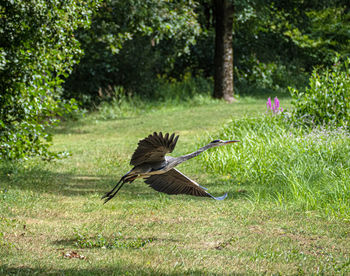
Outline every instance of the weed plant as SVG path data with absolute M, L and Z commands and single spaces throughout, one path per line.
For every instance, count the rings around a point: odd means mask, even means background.
M 203 163 L 209 171 L 219 174 L 223 174 L 232 179 L 232 183 L 239 189 L 243 187 L 248 190 L 249 197 L 254 201 L 267 200 L 272 200 L 279 204 L 286 205 L 294 205 L 305 210 L 319 210 L 328 215 L 339 217 L 350 220 L 350 134 L 342 128 L 331 130 L 320 127 L 308 130 L 291 127 L 281 115 L 267 115 L 259 118 L 250 118 L 236 119 L 222 128 L 221 137 L 238 139 L 242 142 L 232 147 L 221 147 L 210 153 L 206 152 L 202 156 Z
M 153 242 L 153 238 L 145 239 L 140 238 L 126 239 L 120 235 L 115 235 L 111 238 L 103 236 L 100 232 L 96 237 L 88 237 L 87 235 L 77 232 L 76 235 L 76 240 L 75 245 L 80 248 L 102 248 L 107 249 L 126 248 L 137 249 L 141 248 L 145 246 L 149 243 Z

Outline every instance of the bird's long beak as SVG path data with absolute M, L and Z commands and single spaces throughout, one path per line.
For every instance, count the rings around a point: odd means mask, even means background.
M 229 144 L 233 143 L 240 142 L 239 140 L 229 140 L 224 142 L 225 144 Z

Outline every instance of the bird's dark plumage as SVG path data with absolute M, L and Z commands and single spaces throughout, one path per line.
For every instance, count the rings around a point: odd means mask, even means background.
M 226 193 L 223 198 L 218 198 L 214 197 L 206 191 L 207 189 L 189 178 L 176 169 L 174 168 L 163 174 L 155 175 L 151 176 L 145 179 L 145 183 L 157 191 L 169 194 L 186 194 L 196 196 L 207 197 L 211 197 L 215 199 L 224 199 L 227 195 Z
M 154 132 L 153 135 L 149 135 L 148 137 L 144 139 L 139 141 L 138 146 L 131 158 L 130 165 L 137 166 L 143 163 L 150 163 L 157 162 L 165 160 L 164 156 L 168 153 L 171 153 L 174 149 L 178 140 L 179 136 L 175 136 L 174 132 L 169 138 L 169 132 L 163 137 L 162 132 L 158 133 Z
M 198 196 L 203 196 L 210 197 L 210 195 L 198 184 L 181 173 L 177 169 L 173 168 L 167 172 L 162 174 L 150 176 L 151 177 L 146 178 L 145 182 L 151 187 L 157 191 L 169 194 L 188 194 Z

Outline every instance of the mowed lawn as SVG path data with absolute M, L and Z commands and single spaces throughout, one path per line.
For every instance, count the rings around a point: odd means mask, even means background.
M 233 104 L 218 102 L 196 106 L 161 108 L 138 115 L 112 120 L 100 120 L 98 114 L 93 114 L 77 122 L 68 122 L 54 130 L 54 151 L 68 150 L 73 155 L 63 160 L 49 163 L 33 160 L 17 165 L 8 164 L 1 167 L 0 180 L 0 274 L 29 275 L 41 274 L 66 275 L 153 275 L 216 274 L 220 275 L 245 274 L 277 274 L 290 275 L 314 274 L 343 275 L 350 274 L 350 221 L 333 219 L 317 212 L 304 212 L 296 208 L 284 208 L 272 202 L 252 202 L 246 195 L 244 187 L 221 175 L 208 175 L 201 160 L 196 158 L 178 166 L 179 170 L 203 185 L 214 195 L 230 194 L 224 201 L 180 195 L 172 196 L 158 193 L 139 180 L 123 187 L 115 198 L 103 206 L 101 196 L 115 185 L 117 180 L 130 169 L 129 161 L 138 141 L 154 131 L 173 132 L 181 136 L 172 155 L 180 155 L 196 150 L 204 136 L 214 136 L 226 122 L 242 116 L 262 116 L 266 109 L 266 100 L 247 98 Z M 288 99 L 281 99 L 281 107 L 290 107 Z M 216 137 L 221 138 L 241 139 L 239 137 Z

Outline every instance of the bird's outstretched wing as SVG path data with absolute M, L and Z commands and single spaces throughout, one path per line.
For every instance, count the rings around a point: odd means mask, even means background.
M 131 165 L 136 166 L 144 163 L 161 162 L 165 160 L 164 158 L 165 154 L 170 153 L 174 150 L 179 136 L 175 136 L 174 132 L 169 138 L 169 133 L 167 133 L 163 136 L 162 132 L 157 133 L 155 132 L 151 135 L 150 135 L 144 139 L 139 141 L 138 146 L 132 156 L 130 163 Z
M 223 200 L 228 195 L 226 194 L 220 197 L 215 197 L 210 194 L 206 192 L 206 188 L 201 186 L 197 183 L 186 176 L 176 169 L 174 168 L 167 172 L 162 174 L 153 175 L 145 179 L 145 183 L 147 183 L 151 187 L 157 191 L 169 194 L 187 194 L 195 196 L 207 197 L 211 197 L 217 200 Z

